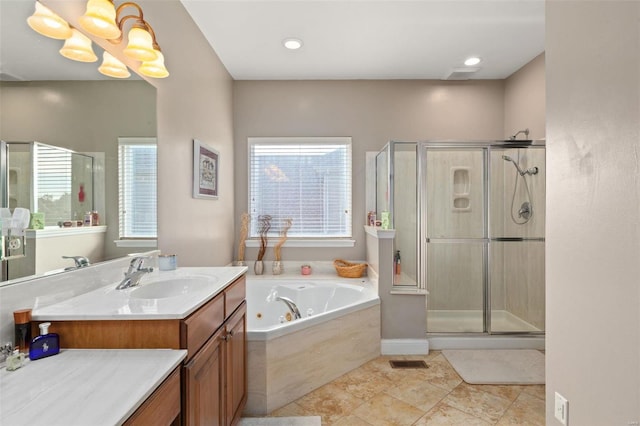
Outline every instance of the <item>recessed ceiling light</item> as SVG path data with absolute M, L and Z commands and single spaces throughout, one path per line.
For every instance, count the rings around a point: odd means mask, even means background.
M 301 48 L 303 44 L 301 39 L 294 38 L 288 38 L 283 40 L 283 44 L 287 49 L 294 50 Z
M 479 64 L 481 61 L 482 60 L 478 57 L 471 57 L 467 59 L 466 59 L 464 63 L 467 66 L 473 66 Z

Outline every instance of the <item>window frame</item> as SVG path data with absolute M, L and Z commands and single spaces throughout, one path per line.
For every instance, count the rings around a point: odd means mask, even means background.
M 153 248 L 157 246 L 157 236 L 158 232 L 157 219 L 157 195 L 158 188 L 157 145 L 157 139 L 154 137 L 119 137 L 118 140 L 118 216 L 118 238 L 115 242 L 118 247 L 149 247 Z M 155 236 L 144 237 L 142 236 L 129 236 L 125 235 L 125 230 L 122 225 L 124 220 L 122 216 L 124 211 L 121 201 L 124 196 L 122 193 L 122 185 L 121 172 L 122 168 L 120 154 L 122 145 L 152 145 L 156 147 L 156 194 L 155 198 L 156 208 L 156 219 Z
M 309 144 L 347 145 L 349 150 L 348 183 L 348 202 L 349 220 L 348 231 L 349 235 L 343 236 L 289 236 L 284 247 L 351 247 L 355 246 L 355 240 L 353 236 L 353 146 L 351 137 L 247 137 L 247 209 L 250 213 L 252 208 L 252 203 L 251 199 L 253 191 L 252 184 L 252 147 L 257 144 L 270 145 L 281 145 L 290 144 L 294 145 Z M 250 233 L 250 237 L 244 242 L 247 247 L 260 247 L 260 239 Z M 272 230 L 269 235 L 268 247 L 273 247 L 277 242 L 277 234 Z M 257 218 L 252 215 L 251 220 L 256 222 Z

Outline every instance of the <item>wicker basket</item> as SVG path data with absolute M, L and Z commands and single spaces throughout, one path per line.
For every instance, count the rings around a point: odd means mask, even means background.
M 351 278 L 360 278 L 367 267 L 367 263 L 359 264 L 353 263 L 339 259 L 334 260 L 334 266 L 337 272 L 340 277 Z

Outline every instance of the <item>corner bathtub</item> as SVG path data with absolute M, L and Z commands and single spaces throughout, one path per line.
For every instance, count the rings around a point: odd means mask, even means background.
M 247 276 L 247 342 L 248 364 L 248 399 L 245 411 L 246 415 L 264 415 L 291 402 L 372 359 L 380 355 L 380 301 L 375 286 L 367 279 L 323 278 L 295 276 L 279 278 Z M 302 315 L 302 319 L 293 319 L 290 311 L 284 302 L 275 300 L 275 296 L 287 297 L 295 303 Z
M 247 287 L 247 318 L 248 340 L 268 340 L 308 328 L 355 311 L 379 304 L 379 298 L 374 288 L 368 280 L 358 279 L 345 280 L 333 279 L 298 279 L 294 278 L 284 279 L 254 279 L 248 276 Z M 275 300 L 275 295 L 289 298 L 296 304 L 302 316 L 302 319 L 293 319 L 291 313 L 284 302 Z

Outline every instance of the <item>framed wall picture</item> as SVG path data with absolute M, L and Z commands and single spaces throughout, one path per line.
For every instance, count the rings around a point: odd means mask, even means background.
M 217 199 L 219 186 L 218 182 L 219 174 L 219 152 L 203 144 L 198 140 L 194 138 L 193 190 L 193 198 L 200 198 Z

